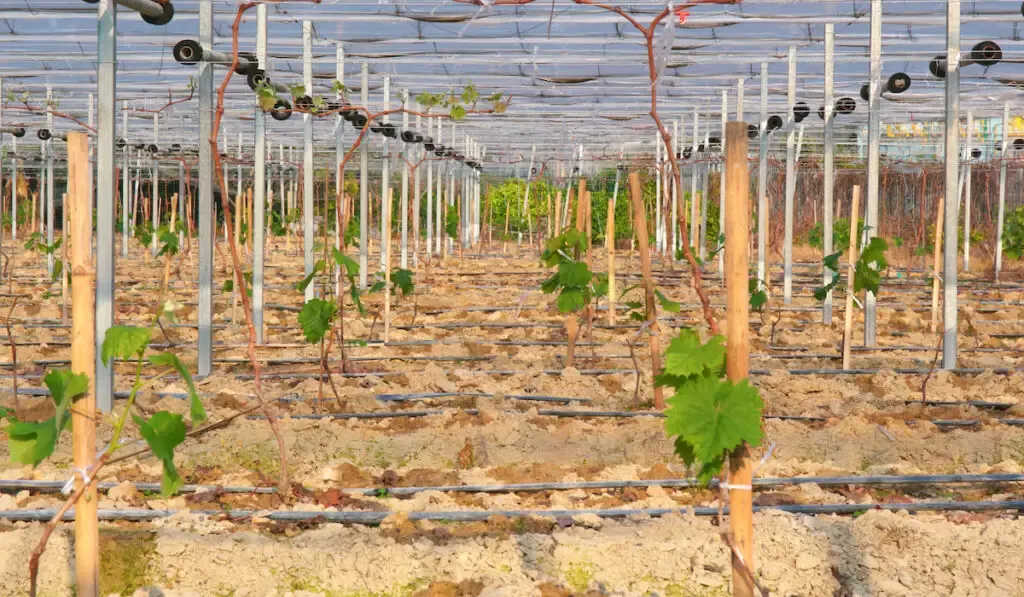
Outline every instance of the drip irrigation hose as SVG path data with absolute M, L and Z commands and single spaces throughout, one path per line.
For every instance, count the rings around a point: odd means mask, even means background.
M 392 512 L 282 511 L 234 510 L 156 510 L 134 509 L 100 509 L 97 516 L 101 520 L 151 521 L 184 513 L 232 521 L 243 521 L 258 517 L 272 521 L 291 522 L 312 522 L 380 525 Z M 443 522 L 484 522 L 495 516 L 510 518 L 536 517 L 560 519 L 571 519 L 576 516 L 593 515 L 603 518 L 618 519 L 639 516 L 659 517 L 671 514 L 711 517 L 719 514 L 718 507 L 692 507 L 687 508 L 611 509 L 547 510 L 426 511 L 407 512 L 408 520 L 413 521 L 425 520 Z M 825 504 L 753 506 L 753 512 L 774 510 L 796 514 L 857 514 L 872 510 L 919 512 L 928 511 L 946 512 L 951 511 L 1024 511 L 1024 500 L 1000 501 L 952 501 L 905 503 L 853 504 Z M 57 514 L 57 509 L 48 509 L 0 511 L 0 518 L 12 521 L 47 521 Z M 74 521 L 74 509 L 70 509 L 61 520 Z M 729 508 L 725 507 L 721 513 L 728 514 Z
M 390 497 L 408 497 L 424 492 L 494 493 L 509 493 L 574 490 L 613 490 L 634 487 L 656 487 L 687 489 L 705 487 L 697 479 L 685 479 L 616 480 L 600 481 L 520 483 L 489 485 L 444 485 L 440 486 L 343 488 L 346 493 L 376 496 L 385 488 Z M 773 488 L 811 483 L 822 487 L 845 486 L 875 486 L 1024 483 L 1024 474 L 995 473 L 991 474 L 968 474 L 881 476 L 789 477 L 754 478 L 753 486 L 757 488 Z M 212 491 L 231 494 L 270 494 L 278 492 L 276 487 L 256 487 L 201 485 L 183 485 L 176 491 L 177 495 Z M 24 490 L 40 492 L 58 492 L 64 487 L 66 481 L 22 480 L 0 480 L 0 492 L 16 492 Z M 156 492 L 161 490 L 160 483 L 133 483 L 134 489 L 144 492 Z M 113 482 L 97 483 L 98 490 L 107 491 L 119 485 Z M 717 489 L 719 481 L 713 478 L 706 486 Z

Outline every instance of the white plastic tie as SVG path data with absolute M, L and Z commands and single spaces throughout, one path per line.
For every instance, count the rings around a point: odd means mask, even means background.
M 721 487 L 725 488 L 728 491 L 734 490 L 739 491 L 752 491 L 752 484 L 740 484 L 722 483 Z
M 88 485 L 91 481 L 89 470 L 91 467 L 84 469 L 74 467 L 72 470 L 73 475 L 66 481 L 61 490 L 63 495 L 70 495 L 75 487 L 76 475 L 81 476 L 82 480 L 85 485 Z

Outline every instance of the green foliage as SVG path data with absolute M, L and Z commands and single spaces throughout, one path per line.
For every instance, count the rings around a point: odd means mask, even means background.
M 39 232 L 33 232 L 24 244 L 24 248 L 28 250 L 34 250 L 44 255 L 53 255 L 59 250 L 62 245 L 63 238 L 58 238 L 51 244 L 47 244 L 44 235 Z
M 723 336 L 717 336 L 703 344 L 693 330 L 683 329 L 666 350 L 664 372 L 658 377 L 658 384 L 675 388 L 675 394 L 667 400 L 669 407 L 666 411 L 665 427 L 667 435 L 675 437 L 675 452 L 689 467 L 697 465 L 699 481 L 706 483 L 720 472 L 729 453 L 745 443 L 755 447 L 762 441 L 761 419 L 763 404 L 758 392 L 745 380 L 737 384 L 723 379 L 726 353 Z
M 10 423 L 6 429 L 8 440 L 8 447 L 12 460 L 19 463 L 36 466 L 52 454 L 62 431 L 68 427 L 71 421 L 71 406 L 74 400 L 86 394 L 89 381 L 86 375 L 73 373 L 68 370 L 53 370 L 44 375 L 44 382 L 48 389 L 55 406 L 55 414 L 46 420 L 39 422 L 30 422 L 18 421 L 13 413 L 3 412 Z
M 321 341 L 331 326 L 334 317 L 337 311 L 337 307 L 333 302 L 314 298 L 305 303 L 298 316 L 298 321 L 308 342 L 317 343 Z
M 322 260 L 317 260 L 314 265 L 312 271 L 300 281 L 295 284 L 295 289 L 301 292 L 305 292 L 307 288 L 317 274 L 321 272 L 325 269 L 325 262 Z
M 174 450 L 187 436 L 182 416 L 164 411 L 155 412 L 147 421 L 138 415 L 132 415 L 141 435 L 155 456 L 161 461 L 163 470 L 161 486 L 161 493 L 165 496 L 171 495 L 181 487 L 182 482 L 174 464 Z
M 361 300 L 361 292 L 358 286 L 356 279 L 359 273 L 359 264 L 354 260 L 346 255 L 341 251 L 335 248 L 332 252 L 333 257 L 338 266 L 340 266 L 342 274 L 348 282 L 350 296 L 359 313 L 362 315 L 366 313 L 366 309 Z
M 149 362 L 158 366 L 171 367 L 182 377 L 186 384 L 190 408 L 190 419 L 193 425 L 205 422 L 208 418 L 206 411 L 200 399 L 190 371 L 186 368 L 177 355 L 167 352 L 154 355 L 148 357 Z
M 400 292 L 402 297 L 406 297 L 414 292 L 415 286 L 413 278 L 413 272 L 409 270 L 401 268 L 393 268 L 390 275 L 391 281 L 391 287 L 390 292 L 393 297 Z M 378 293 L 383 291 L 386 285 L 386 281 L 383 275 L 379 271 L 376 275 L 377 281 L 372 285 L 368 291 L 370 293 Z
M 659 289 L 655 289 L 654 292 L 655 296 L 663 310 L 667 312 L 676 313 L 680 312 L 680 304 L 667 298 Z
M 762 311 L 768 300 L 768 296 L 766 291 L 766 287 L 763 281 L 757 278 L 750 278 L 748 281 L 749 303 L 751 309 L 758 312 Z
M 527 184 L 527 180 L 517 179 L 509 179 L 489 189 L 490 212 L 489 217 L 490 224 L 500 232 L 504 233 L 506 214 L 508 215 L 510 233 L 525 232 L 531 228 L 528 217 L 533 224 L 532 228 L 536 229 L 536 223 L 539 218 L 545 221 L 548 213 L 548 196 L 554 203 L 557 189 L 545 180 L 534 180 L 529 183 L 530 193 L 526 211 L 523 207 Z M 598 201 L 594 199 L 596 210 Z
M 559 235 L 547 241 L 540 260 L 548 267 L 558 267 L 557 272 L 542 283 L 541 288 L 544 293 L 551 294 L 558 292 L 556 303 L 558 310 L 563 313 L 573 313 L 581 310 L 595 297 L 594 277 L 585 261 L 577 261 L 571 254 L 578 251 L 580 256 L 584 254 L 587 242 L 584 236 L 574 228 L 569 228 Z
M 850 220 L 842 217 L 833 221 L 833 248 L 837 248 L 844 249 L 848 247 L 850 242 Z M 809 246 L 820 250 L 823 249 L 823 224 L 819 221 L 808 233 L 808 237 L 807 241 Z M 862 237 L 865 226 L 863 220 L 858 220 L 858 226 L 857 230 L 858 238 Z
M 173 231 L 171 231 L 169 226 L 161 226 L 159 230 L 157 239 L 160 246 L 157 256 L 170 255 L 176 255 L 179 251 L 179 242 L 178 235 Z
M 452 120 L 460 120 L 466 117 L 466 110 L 463 106 L 459 105 L 455 105 L 451 107 L 449 115 Z
M 144 328 L 129 326 L 113 326 L 107 330 L 101 349 L 101 358 L 105 365 L 109 365 L 111 358 L 119 358 L 125 360 L 132 360 L 141 358 L 149 344 L 152 333 L 151 328 Z
M 888 247 L 887 241 L 880 237 L 873 237 L 862 252 L 855 266 L 854 283 L 854 293 L 865 289 L 877 295 L 881 282 L 881 272 L 889 266 L 885 253 Z
M 888 247 L 886 240 L 880 237 L 873 237 L 861 253 L 854 265 L 854 293 L 858 293 L 863 290 L 867 290 L 877 295 L 881 285 L 881 274 L 888 266 L 886 254 Z M 816 300 L 823 301 L 831 291 L 845 287 L 839 272 L 839 258 L 842 252 L 840 251 L 823 257 L 823 265 L 832 272 L 832 278 L 830 282 L 814 290 L 813 294 Z
M 1005 214 L 1004 221 L 1002 241 L 1003 254 L 1009 259 L 1018 260 L 1024 257 L 1024 204 Z
M 446 209 L 445 220 L 445 224 L 444 229 L 449 238 L 457 240 L 458 238 L 459 218 L 457 210 L 453 207 L 449 207 Z
M 294 85 L 289 88 L 291 94 L 294 100 L 306 95 L 306 89 L 304 85 L 298 84 L 300 85 Z
M 272 110 L 278 100 L 274 86 L 269 81 L 265 80 L 259 83 L 254 90 L 259 108 L 265 112 Z

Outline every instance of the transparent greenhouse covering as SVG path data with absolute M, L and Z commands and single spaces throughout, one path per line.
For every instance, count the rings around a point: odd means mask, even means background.
M 571 147 L 582 145 L 589 157 L 650 154 L 654 141 L 644 37 L 619 14 L 565 0 L 541 0 L 519 5 L 493 5 L 492 1 L 404 0 L 335 2 L 285 2 L 268 4 L 268 51 L 275 82 L 293 86 L 302 80 L 302 21 L 312 22 L 314 94 L 332 98 L 339 45 L 344 53 L 344 83 L 358 101 L 362 63 L 370 68 L 370 108 L 381 106 L 384 78 L 390 77 L 392 107 L 403 93 L 442 92 L 472 83 L 485 96 L 499 90 L 513 98 L 505 115 L 475 115 L 458 124 L 459 136 L 468 135 L 487 149 L 487 164 L 523 163 L 534 145 L 540 158 L 567 157 Z M 622 2 L 615 3 L 645 26 L 668 6 L 675 12 L 657 28 L 654 45 L 659 72 L 659 114 L 672 126 L 677 120 L 684 144 L 692 139 L 694 113 L 698 114 L 700 137 L 720 135 L 723 91 L 731 120 L 741 100 L 746 121 L 760 120 L 761 64 L 768 64 L 768 114 L 788 115 L 787 80 L 789 49 L 796 48 L 797 101 L 807 102 L 812 114 L 804 122 L 808 139 L 820 138 L 823 122 L 816 114 L 823 100 L 825 25 L 835 25 L 835 98 L 854 98 L 857 110 L 836 118 L 837 140 L 856 138 L 867 125 L 867 103 L 858 95 L 869 74 L 869 1 L 778 1 L 748 0 L 734 4 L 674 5 L 663 2 Z M 24 110 L 23 93 L 32 107 L 45 106 L 46 87 L 51 87 L 58 111 L 88 123 L 90 95 L 97 95 L 97 6 L 78 0 L 6 0 L 0 3 L 4 60 L 0 67 L 4 96 L 4 123 L 34 129 L 45 126 L 46 114 Z M 176 63 L 171 50 L 179 40 L 198 38 L 199 1 L 175 0 L 173 21 L 163 26 L 150 25 L 131 9 L 119 7 L 117 21 L 117 69 L 118 135 L 140 142 L 198 144 L 197 99 L 180 102 L 161 112 L 157 128 L 150 113 L 130 112 L 128 131 L 122 131 L 121 108 L 153 110 L 187 96 L 198 67 Z M 895 72 L 907 73 L 913 84 L 904 94 L 883 94 L 879 113 L 883 124 L 943 122 L 945 81 L 929 73 L 929 61 L 946 51 L 946 2 L 886 0 L 883 4 L 881 85 Z M 974 44 L 989 40 L 1001 46 L 1002 61 L 992 66 L 964 65 L 961 72 L 961 115 L 971 111 L 976 119 L 1001 118 L 1006 101 L 1015 114 L 1024 81 L 1020 35 L 1022 9 L 1020 1 L 962 2 L 961 46 L 967 59 Z M 251 148 L 255 95 L 237 74 L 227 90 L 222 138 L 236 147 L 240 133 Z M 214 1 L 214 50 L 229 53 L 236 2 Z M 301 117 L 282 122 L 268 120 L 270 147 L 301 145 Z M 314 127 L 318 159 L 333 155 L 335 118 L 318 119 Z M 245 14 L 239 30 L 239 50 L 255 51 L 256 10 Z M 57 132 L 82 128 L 72 120 L 56 118 L 53 125 Z M 214 77 L 218 85 L 225 71 L 217 67 Z

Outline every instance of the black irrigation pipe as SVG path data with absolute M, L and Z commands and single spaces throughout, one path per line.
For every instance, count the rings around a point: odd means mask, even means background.
M 458 392 L 427 392 L 425 393 L 395 394 L 378 394 L 374 397 L 380 401 L 397 403 L 438 398 L 457 397 L 476 397 L 493 398 L 496 394 L 486 393 Z M 591 402 L 592 398 L 576 397 L 564 397 L 524 394 L 505 394 L 503 398 L 517 400 L 567 403 L 576 402 Z
M 316 420 L 416 418 L 444 414 L 451 411 L 440 409 L 410 411 L 391 411 L 350 413 L 290 414 L 288 418 Z M 647 411 L 564 410 L 557 409 L 537 409 L 537 415 L 565 418 L 614 418 L 625 419 L 646 417 L 657 418 L 664 418 L 665 414 L 661 412 Z M 987 423 L 995 423 L 1016 427 L 1024 427 L 1024 419 L 1011 418 L 985 420 L 975 419 L 954 420 L 948 419 L 905 419 L 906 424 L 928 423 L 940 428 L 967 428 L 974 427 Z M 790 421 L 805 423 L 825 423 L 832 417 L 792 415 L 776 415 L 766 414 L 761 417 L 765 420 Z M 479 415 L 479 409 L 458 409 L 468 415 Z M 247 415 L 248 420 L 265 420 L 263 415 Z M 506 411 L 507 414 L 520 411 Z
M 570 482 L 551 482 L 484 485 L 459 485 L 398 487 L 341 488 L 345 492 L 379 497 L 386 489 L 387 497 L 407 497 L 427 491 L 469 493 L 510 493 L 573 490 L 577 489 L 594 490 L 623 489 L 632 487 L 703 488 L 704 484 L 693 478 L 680 479 L 614 480 Z M 911 475 L 897 476 L 778 477 L 753 479 L 754 488 L 774 488 L 812 483 L 822 487 L 845 486 L 889 486 L 908 485 L 913 486 L 959 484 L 999 484 L 1024 482 L 1024 474 L 996 473 L 988 474 Z M 257 487 L 202 485 L 183 485 L 175 494 L 214 492 L 229 494 L 273 494 L 277 492 L 276 487 Z M 23 480 L 0 480 L 0 492 L 12 493 L 24 490 L 50 493 L 62 490 L 65 481 Z M 133 483 L 134 488 L 141 492 L 157 492 L 161 490 L 160 483 Z M 120 484 L 113 482 L 101 482 L 96 484 L 99 491 L 109 491 Z M 706 485 L 711 488 L 718 487 L 719 480 L 713 479 Z
M 333 511 L 311 512 L 306 511 L 204 510 L 100 509 L 97 514 L 100 520 L 149 521 L 173 516 L 183 513 L 211 518 L 216 520 L 247 521 L 257 517 L 280 522 L 313 522 L 379 525 L 393 512 L 371 512 Z M 511 518 L 538 517 L 560 519 L 571 519 L 576 516 L 595 515 L 601 518 L 618 519 L 636 516 L 660 517 L 671 514 L 692 515 L 708 517 L 717 516 L 720 511 L 717 507 L 693 507 L 687 508 L 613 509 L 545 510 L 430 511 L 408 512 L 409 521 L 427 520 L 441 522 L 485 522 L 496 515 Z M 856 514 L 874 510 L 918 512 L 929 511 L 945 512 L 950 511 L 1024 511 L 1024 500 L 1000 501 L 952 501 L 905 503 L 849 504 L 825 504 L 754 506 L 753 511 L 757 512 L 774 510 L 796 514 Z M 57 509 L 45 509 L 0 511 L 0 518 L 12 521 L 47 521 L 57 514 Z M 62 521 L 74 521 L 74 508 L 63 516 Z M 721 511 L 727 515 L 730 509 L 726 507 Z

